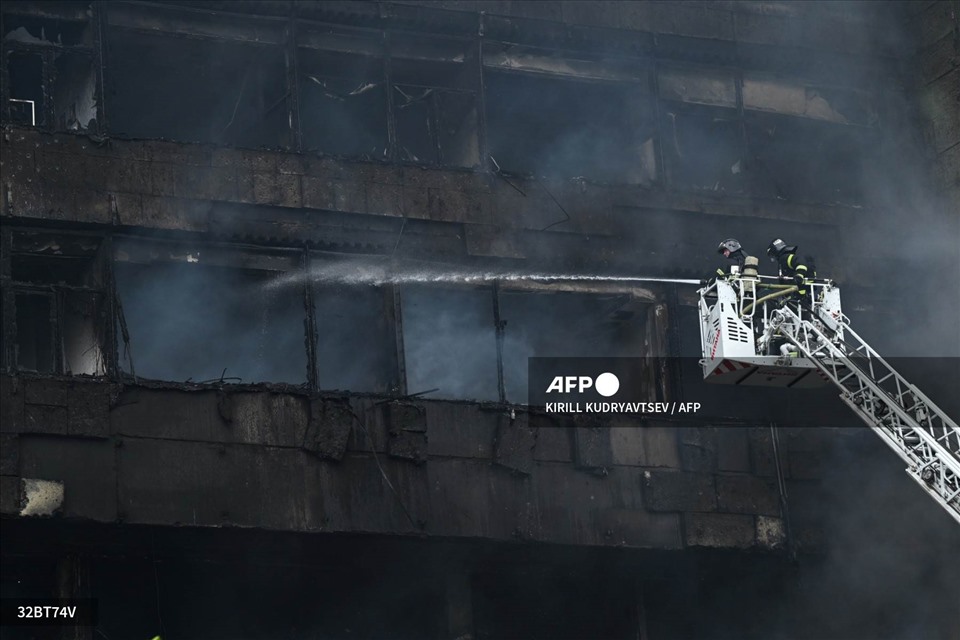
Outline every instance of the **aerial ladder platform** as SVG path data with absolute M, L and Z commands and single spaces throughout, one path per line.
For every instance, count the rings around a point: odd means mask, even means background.
M 839 288 L 830 280 L 813 280 L 807 285 L 808 293 L 801 302 L 793 297 L 797 287 L 780 283 L 777 277 L 758 276 L 752 261 L 743 272 L 713 280 L 699 290 L 702 354 L 701 364 L 706 382 L 720 384 L 792 387 L 836 386 L 842 399 L 907 465 L 907 473 L 960 524 L 960 426 L 914 385 L 908 382 L 852 329 L 848 318 L 842 313 Z

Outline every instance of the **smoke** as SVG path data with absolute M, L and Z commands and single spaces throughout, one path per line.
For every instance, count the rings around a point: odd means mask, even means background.
M 408 392 L 413 394 L 435 389 L 431 397 L 495 401 L 499 399 L 497 364 L 497 340 L 493 321 L 492 290 L 488 287 L 461 289 L 446 289 L 433 287 L 405 286 L 401 289 L 404 344 Z
M 865 430 L 830 432 L 832 446 L 823 459 L 823 493 L 818 509 L 827 544 L 827 556 L 819 561 L 813 559 L 803 567 L 790 595 L 795 599 L 794 620 L 784 620 L 784 637 L 850 638 L 855 637 L 917 639 L 954 637 L 960 628 L 956 610 L 960 580 L 960 527 L 905 474 L 900 459 L 890 454 L 879 440 Z M 816 619 L 803 615 L 815 611 Z
M 387 327 L 373 322 L 357 323 L 357 318 L 384 318 L 375 300 L 385 294 L 377 288 L 387 284 L 400 285 L 400 308 L 407 392 L 420 394 L 429 391 L 431 397 L 499 401 L 498 350 L 492 282 L 559 281 L 567 283 L 611 281 L 629 283 L 651 281 L 698 283 L 694 281 L 562 273 L 477 272 L 458 267 L 415 265 L 361 258 L 342 262 L 322 263 L 305 273 L 291 274 L 261 284 L 263 288 L 275 291 L 290 287 L 297 291 L 304 277 L 314 286 L 320 338 L 321 387 L 357 389 L 378 374 L 375 354 L 388 351 Z M 535 356 L 645 356 L 645 324 L 648 305 L 636 304 L 631 294 L 548 290 L 544 291 L 502 291 L 499 295 L 504 385 L 508 401 L 526 403 L 527 358 Z M 451 288 L 444 285 L 469 285 Z
M 956 110 L 954 99 L 937 102 L 929 86 L 923 86 L 927 75 L 919 46 L 901 16 L 892 11 L 880 12 L 877 18 L 884 37 L 883 45 L 901 53 L 906 76 L 890 68 L 880 98 L 879 142 L 858 176 L 863 186 L 865 211 L 871 216 L 854 216 L 841 239 L 841 250 L 859 279 L 870 284 L 873 309 L 849 313 L 855 330 L 885 357 L 896 358 L 894 366 L 952 416 L 960 414 L 960 402 L 955 391 L 960 375 L 960 290 L 960 217 L 943 192 L 945 184 L 937 184 L 937 162 L 948 162 L 932 153 L 933 140 L 923 139 L 929 120 L 939 118 L 937 110 Z M 870 13 L 868 6 L 857 6 L 858 11 Z
M 486 77 L 488 110 L 489 148 L 498 165 L 507 171 L 567 178 L 584 175 L 593 179 L 617 182 L 646 182 L 651 168 L 644 166 L 647 158 L 643 146 L 652 126 L 624 127 L 624 123 L 636 123 L 641 112 L 650 112 L 649 96 L 638 101 L 629 86 L 559 79 L 537 74 L 519 75 L 489 70 Z
M 336 389 L 360 392 L 388 392 L 396 389 L 396 353 L 392 336 L 393 330 L 383 292 L 375 287 L 318 284 L 313 286 L 314 311 L 317 330 L 316 358 L 319 388 L 330 390 Z
M 231 380 L 305 383 L 307 370 L 302 293 L 257 286 L 266 275 L 194 264 L 133 265 L 117 263 L 117 286 L 126 325 L 129 329 L 134 370 L 138 376 L 162 380 L 216 381 L 223 377 Z
M 843 261 L 845 276 L 861 287 L 845 292 L 844 303 L 855 329 L 883 355 L 910 357 L 897 359 L 894 366 L 938 403 L 954 399 L 960 352 L 958 266 L 960 259 L 958 218 L 937 190 L 929 155 L 921 136 L 915 101 L 921 87 L 902 84 L 900 69 L 887 68 L 879 82 L 853 67 L 838 66 L 830 71 L 836 86 L 869 86 L 879 98 L 880 121 L 873 146 L 866 145 L 859 165 L 851 164 L 843 178 L 859 185 L 864 209 L 843 213 L 835 262 Z M 783 634 L 789 637 L 866 637 L 911 638 L 954 637 L 957 633 L 956 603 L 960 600 L 960 540 L 955 522 L 902 471 L 904 464 L 867 431 L 859 438 L 835 436 L 832 452 L 823 459 L 823 500 L 817 507 L 826 537 L 827 557 L 801 571 L 803 576 L 795 592 L 799 617 Z M 917 75 L 916 45 L 892 3 L 845 3 L 842 9 L 867 33 L 877 58 L 898 51 L 911 75 Z M 813 13 L 808 20 L 829 27 L 830 16 Z M 818 623 L 810 625 L 809 616 L 815 611 Z M 829 275 L 818 262 L 820 275 Z M 866 301 L 873 307 L 859 311 Z
M 356 390 L 387 390 L 383 372 L 390 370 L 381 354 L 389 350 L 384 327 L 372 328 L 375 322 L 356 323 L 358 318 L 384 318 L 384 311 L 374 303 L 362 304 L 358 298 L 383 285 L 400 285 L 404 361 L 409 394 L 429 391 L 429 397 L 499 401 L 498 352 L 492 283 L 563 283 L 565 288 L 577 283 L 634 285 L 658 282 L 698 286 L 699 280 L 626 276 L 592 275 L 564 272 L 525 272 L 514 270 L 479 270 L 463 265 L 426 264 L 369 257 L 320 262 L 304 272 L 292 273 L 264 282 L 260 287 L 267 291 L 299 291 L 304 280 L 315 287 L 320 341 L 318 357 L 322 387 Z M 645 318 L 634 309 L 623 309 L 632 295 L 551 291 L 546 293 L 502 292 L 499 297 L 503 340 L 501 354 L 506 400 L 522 404 L 527 402 L 527 358 L 537 356 L 647 356 L 644 350 Z
M 647 342 L 650 304 L 637 302 L 630 294 L 619 294 L 531 292 L 500 292 L 500 317 L 504 325 L 503 362 L 505 392 L 507 401 L 522 404 L 528 402 L 528 357 L 638 357 L 660 355 L 653 353 L 655 346 Z
M 498 401 L 499 391 L 494 293 L 490 283 L 552 283 L 549 290 L 530 291 L 504 290 L 498 295 L 502 340 L 502 372 L 507 401 L 526 403 L 527 358 L 536 356 L 595 357 L 645 356 L 650 346 L 646 323 L 650 305 L 638 302 L 632 292 L 641 283 L 700 284 L 697 280 L 631 276 L 594 275 L 566 272 L 528 272 L 500 269 L 480 270 L 463 265 L 432 264 L 364 256 L 334 261 L 319 261 L 307 271 L 292 273 L 264 282 L 260 286 L 269 291 L 300 290 L 305 279 L 314 288 L 320 344 L 321 387 L 357 390 L 385 390 L 386 382 L 370 383 L 389 368 L 377 354 L 389 351 L 388 327 L 374 321 L 358 323 L 359 318 L 383 318 L 386 311 L 378 306 L 385 285 L 399 285 L 403 351 L 408 392 L 444 398 Z M 609 293 L 593 291 L 597 284 L 622 284 Z
M 301 92 L 302 131 L 305 147 L 319 149 L 327 153 L 382 158 L 386 155 L 386 132 L 382 130 L 382 115 L 386 107 L 386 95 L 382 83 L 372 83 L 365 79 L 348 79 L 302 73 L 300 80 Z M 321 63 L 316 66 L 318 73 L 343 73 L 327 67 Z M 307 63 L 308 68 L 314 66 Z

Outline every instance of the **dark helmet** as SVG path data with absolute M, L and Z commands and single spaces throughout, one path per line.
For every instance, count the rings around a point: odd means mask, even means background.
M 798 247 L 794 246 L 789 246 L 781 239 L 778 238 L 773 240 L 765 251 L 772 261 L 776 261 L 778 257 L 786 253 L 795 253 Z
M 718 248 L 718 253 L 722 254 L 725 250 L 729 250 L 731 254 L 735 253 L 737 251 L 741 250 L 742 246 L 736 239 L 730 238 L 721 242 Z

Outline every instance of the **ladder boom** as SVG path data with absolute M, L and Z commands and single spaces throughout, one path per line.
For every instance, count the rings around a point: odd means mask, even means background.
M 841 390 L 841 399 L 908 464 L 907 472 L 960 523 L 960 427 L 923 393 L 905 379 L 855 332 L 850 327 L 848 318 L 841 314 L 826 315 L 822 307 L 817 309 L 817 316 L 812 320 L 803 318 L 786 304 L 771 314 L 769 329 L 790 342 Z M 827 326 L 836 326 L 838 330 L 827 336 Z

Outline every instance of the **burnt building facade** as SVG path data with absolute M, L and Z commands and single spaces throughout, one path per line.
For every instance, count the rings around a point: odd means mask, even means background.
M 646 638 L 955 637 L 960 534 L 949 517 L 902 473 L 902 463 L 837 400 L 834 390 L 715 388 L 702 381 L 695 287 L 660 279 L 698 279 L 714 273 L 717 242 L 733 235 L 756 256 L 778 235 L 816 256 L 819 274 L 839 280 L 853 324 L 880 352 L 903 357 L 904 374 L 956 416 L 960 178 L 960 33 L 957 2 L 459 2 L 7 2 L 2 13 L 2 471 L 3 597 L 96 598 L 97 627 L 3 628 L 3 637 L 98 638 Z M 527 359 L 536 356 L 644 357 L 643 394 L 650 402 L 699 402 L 695 414 L 654 413 L 603 420 L 552 416 L 527 403 Z

